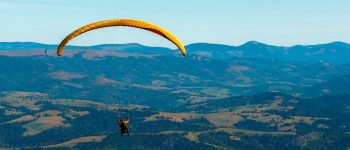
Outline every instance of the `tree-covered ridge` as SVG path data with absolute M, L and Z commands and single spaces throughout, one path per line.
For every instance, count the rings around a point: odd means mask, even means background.
M 47 93 L 53 98 L 61 98 L 90 99 L 99 101 L 110 102 L 117 101 L 125 104 L 132 103 L 147 105 L 159 108 L 171 109 L 179 105 L 189 102 L 196 102 L 208 100 L 219 99 L 237 95 L 250 95 L 267 91 L 274 91 L 298 95 L 317 95 L 337 93 L 346 93 L 346 90 L 337 91 L 324 88 L 318 88 L 320 92 L 306 92 L 314 86 L 325 84 L 326 82 L 334 80 L 341 76 L 350 74 L 350 65 L 346 64 L 332 64 L 320 62 L 289 62 L 267 59 L 241 59 L 237 58 L 233 59 L 220 60 L 199 56 L 188 56 L 185 59 L 171 55 L 165 55 L 145 57 L 131 56 L 126 57 L 110 56 L 97 57 L 93 59 L 88 59 L 84 56 L 85 52 L 83 52 L 70 57 L 64 57 L 60 58 L 48 56 L 18 57 L 0 56 L 0 81 L 2 84 L 0 91 L 33 91 Z
M 163 149 L 168 146 L 174 149 L 178 148 L 183 149 L 197 148 L 208 149 L 229 148 L 244 149 L 248 148 L 255 149 L 281 149 L 303 149 L 332 148 L 336 143 L 339 149 L 350 147 L 349 138 L 349 130 L 350 120 L 343 116 L 350 115 L 348 111 L 350 104 L 347 96 L 326 96 L 313 99 L 302 99 L 280 93 L 263 93 L 252 96 L 236 97 L 221 99 L 222 103 L 203 103 L 201 111 L 193 103 L 194 109 L 180 112 L 162 112 L 140 105 L 128 105 L 108 104 L 84 100 L 62 99 L 50 99 L 48 94 L 24 92 L 5 92 L 0 99 L 0 115 L 1 147 L 14 148 L 84 148 L 103 149 L 116 148 L 129 149 L 140 148 Z M 126 137 L 120 137 L 117 122 L 117 113 L 124 117 L 130 115 L 131 121 L 130 127 L 131 135 Z M 231 105 L 223 105 L 227 101 L 231 101 Z M 314 108 L 304 108 L 310 106 L 311 104 Z

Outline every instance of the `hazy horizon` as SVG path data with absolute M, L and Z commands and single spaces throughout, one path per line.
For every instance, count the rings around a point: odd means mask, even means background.
M 133 18 L 153 22 L 171 31 L 182 40 L 185 45 L 192 43 L 213 43 L 229 45 L 240 45 L 248 41 L 257 41 L 270 44 L 287 46 L 296 45 L 310 45 L 335 41 L 350 42 L 350 22 L 348 18 L 350 10 L 346 7 L 350 5 L 350 1 L 343 0 L 335 1 L 309 1 L 299 0 L 291 2 L 274 0 L 262 1 L 227 1 L 223 0 L 217 1 L 186 1 L 182 0 L 174 2 L 152 1 L 152 3 L 143 0 L 139 1 L 114 1 L 108 0 L 96 2 L 78 0 L 69 2 L 57 1 L 45 1 L 41 0 L 33 1 L 4 0 L 0 2 L 0 17 L 4 23 L 0 24 L 0 28 L 4 29 L 0 41 L 34 41 L 42 43 L 57 44 L 68 34 L 79 27 L 100 20 L 119 18 Z M 121 28 L 103 29 L 91 32 L 72 41 L 71 45 L 95 45 L 101 43 L 131 43 L 137 42 L 146 45 L 172 47 L 172 44 L 161 38 L 143 31 Z
M 259 41 L 250 40 L 237 45 L 217 43 L 202 42 L 190 43 L 189 43 L 184 46 L 187 46 L 195 44 L 207 44 L 222 45 L 238 47 L 251 42 L 255 42 L 271 46 L 287 47 L 291 47 L 301 45 L 306 46 L 319 45 L 335 43 L 341 43 L 350 44 L 350 42 L 338 41 L 332 41 L 323 43 L 307 44 L 303 44 L 285 45 L 275 45 L 268 43 L 266 43 Z M 132 42 L 128 43 L 105 43 L 95 44 L 91 44 L 83 45 L 85 44 L 80 45 L 74 44 L 69 44 L 66 46 L 78 46 L 76 47 L 82 46 L 82 47 L 86 46 L 86 47 L 102 45 L 123 45 L 132 44 L 136 44 L 149 47 L 161 47 L 168 48 L 165 46 L 161 46 L 144 44 Z M 0 43 L 35 43 L 47 45 L 59 45 L 59 43 L 45 43 L 33 41 L 0 41 Z

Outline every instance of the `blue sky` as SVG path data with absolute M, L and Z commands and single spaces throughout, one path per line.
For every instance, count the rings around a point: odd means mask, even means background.
M 288 46 L 298 44 L 311 44 L 326 43 L 334 41 L 342 41 L 350 43 L 350 0 L 209 0 L 176 0 L 172 1 L 164 0 L 81 0 L 0 0 L 0 41 L 31 41 L 45 43 L 56 44 L 72 31 L 81 26 L 96 21 L 115 18 L 130 18 L 139 19 L 155 23 L 170 30 L 182 40 L 186 45 L 191 43 L 202 42 L 215 43 L 233 45 L 239 45 L 252 40 L 274 45 L 281 45 Z M 136 42 L 147 45 L 171 45 L 167 41 L 146 32 L 133 29 L 117 28 L 119 29 L 106 29 L 95 31 L 73 40 L 70 44 L 79 45 L 89 45 L 105 43 L 123 43 Z

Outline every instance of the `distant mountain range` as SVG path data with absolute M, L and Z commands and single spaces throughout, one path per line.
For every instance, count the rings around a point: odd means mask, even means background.
M 251 41 L 239 46 L 233 46 L 217 44 L 199 43 L 191 44 L 186 46 L 189 55 L 196 55 L 219 59 L 226 59 L 235 57 L 244 58 L 266 58 L 287 61 L 327 62 L 336 63 L 350 63 L 350 44 L 342 42 L 334 42 L 325 44 L 313 45 L 297 45 L 289 47 L 266 45 L 268 44 L 260 43 L 255 41 Z M 136 43 L 132 43 L 130 44 L 106 44 L 91 46 L 67 46 L 66 50 L 104 50 L 121 52 L 132 53 L 140 53 L 147 54 L 151 53 L 156 54 L 162 54 L 179 53 L 168 48 L 144 46 Z M 51 45 L 29 42 L 0 42 L 0 51 L 27 50 L 55 50 L 58 45 Z

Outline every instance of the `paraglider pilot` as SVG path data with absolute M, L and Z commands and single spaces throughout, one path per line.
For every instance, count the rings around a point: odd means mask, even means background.
M 129 135 L 128 129 L 127 126 L 129 122 L 129 115 L 127 119 L 128 120 L 124 120 L 120 119 L 120 115 L 118 115 L 118 123 L 120 127 L 120 132 L 122 137 L 124 133 L 127 133 Z

